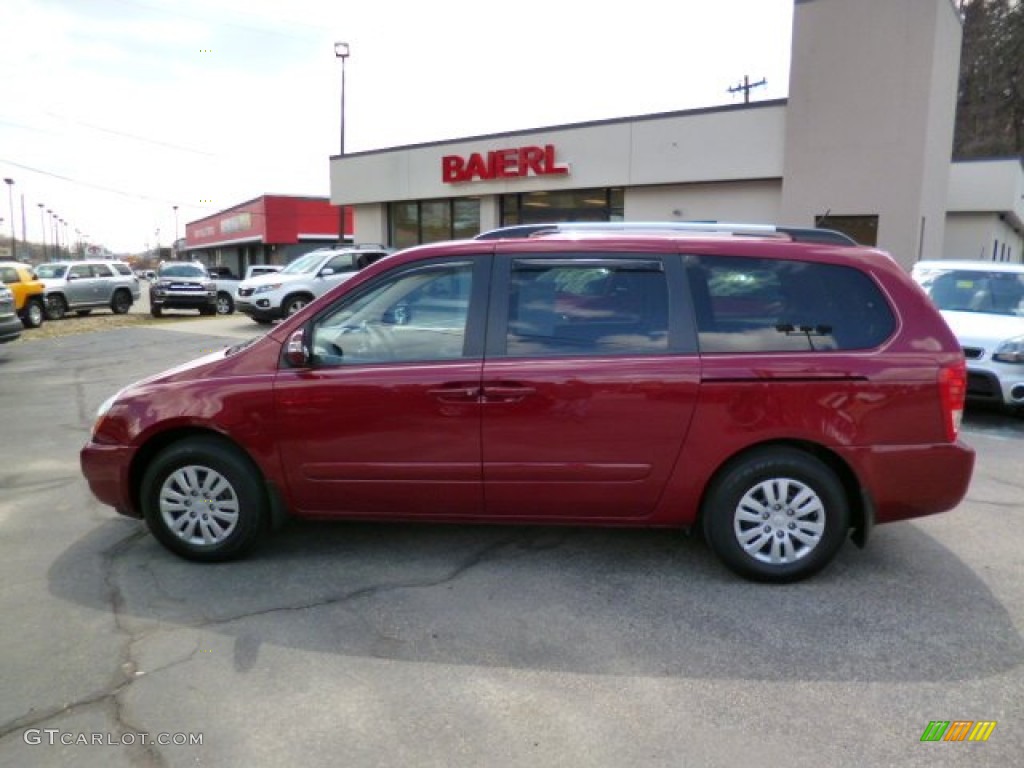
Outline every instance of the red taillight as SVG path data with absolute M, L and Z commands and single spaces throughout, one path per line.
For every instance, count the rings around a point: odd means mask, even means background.
M 947 439 L 952 442 L 956 440 L 962 419 L 967 387 L 967 376 L 965 362 L 961 359 L 957 364 L 943 367 L 939 370 L 939 384 L 940 396 Z

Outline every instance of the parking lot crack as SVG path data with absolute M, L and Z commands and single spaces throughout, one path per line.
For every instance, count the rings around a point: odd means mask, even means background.
M 246 619 L 286 612 L 300 612 L 330 606 L 336 606 L 374 597 L 389 592 L 410 589 L 430 589 L 452 583 L 476 567 L 491 560 L 501 551 L 518 542 L 522 537 L 514 536 L 492 543 L 459 563 L 445 574 L 431 579 L 413 580 L 369 585 L 344 593 L 296 605 L 275 606 L 242 613 L 227 617 L 214 618 L 194 625 L 200 627 L 222 626 Z

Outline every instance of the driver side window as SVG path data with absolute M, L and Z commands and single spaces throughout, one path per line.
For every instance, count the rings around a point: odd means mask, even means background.
M 344 299 L 327 315 L 314 323 L 311 336 L 314 366 L 326 366 L 454 360 L 463 356 L 472 280 L 472 263 L 464 262 L 427 267 L 406 271 L 378 282 L 366 291 Z

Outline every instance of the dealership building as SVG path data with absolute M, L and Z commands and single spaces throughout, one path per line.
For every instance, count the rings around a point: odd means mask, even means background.
M 556 221 L 723 221 L 832 227 L 892 253 L 905 267 L 922 258 L 976 258 L 1020 262 L 1022 258 L 1024 172 L 1019 158 L 951 162 L 962 25 L 957 5 L 949 0 L 795 0 L 789 94 L 787 99 L 539 128 L 347 154 L 330 158 L 331 204 L 352 207 L 352 239 L 400 247 L 473 235 L 498 226 Z

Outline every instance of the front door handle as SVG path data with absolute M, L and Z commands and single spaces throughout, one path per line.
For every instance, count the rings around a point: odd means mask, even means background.
M 444 402 L 474 402 L 479 401 L 481 394 L 480 386 L 473 384 L 453 383 L 444 385 L 440 387 L 428 390 L 428 394 Z
M 499 384 L 495 385 L 485 385 L 483 389 L 483 398 L 484 402 L 517 402 L 536 393 L 536 389 L 533 387 L 515 384 Z

